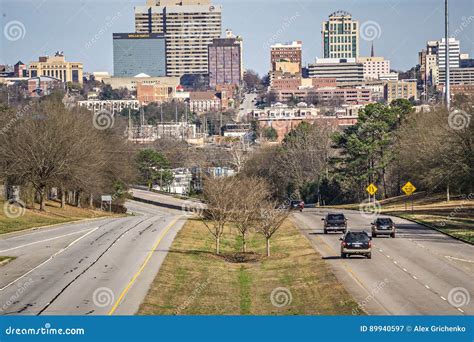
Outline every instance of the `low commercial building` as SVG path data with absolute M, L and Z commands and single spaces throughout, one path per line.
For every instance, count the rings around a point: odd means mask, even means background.
M 19 61 L 14 65 L 14 77 L 20 78 L 29 76 L 28 75 L 28 72 L 27 67 L 23 62 Z
M 398 81 L 399 79 L 399 74 L 395 72 L 391 72 L 391 73 L 384 74 L 380 74 L 379 76 L 379 80 L 384 81 Z
M 153 85 L 172 86 L 177 87 L 180 83 L 179 77 L 152 77 L 148 75 L 144 74 L 140 74 L 133 77 L 117 77 L 103 78 L 102 83 L 110 85 L 114 89 L 126 88 L 130 91 L 137 91 L 137 84 L 148 85 Z
M 48 56 L 40 57 L 37 62 L 31 62 L 28 67 L 29 77 L 32 78 L 42 76 L 46 76 L 58 79 L 64 82 L 83 83 L 83 64 L 78 62 L 66 62 L 63 52 L 57 52 L 53 57 Z
M 450 84 L 455 85 L 470 85 L 474 84 L 474 66 L 469 68 L 454 68 L 450 69 Z M 439 69 L 439 84 L 444 85 L 446 78 L 446 74 L 445 69 Z
M 384 95 L 385 100 L 389 103 L 396 99 L 407 99 L 407 100 L 411 99 L 418 100 L 417 89 L 417 84 L 416 80 L 402 80 L 400 81 L 388 81 L 385 86 Z
M 136 110 L 140 109 L 140 105 L 139 101 L 135 100 L 86 100 L 84 101 L 78 101 L 78 105 L 87 109 L 95 113 L 101 111 L 105 110 L 113 114 L 121 112 L 122 110 L 130 108 L 131 109 Z
M 317 58 L 314 64 L 308 64 L 309 77 L 326 78 L 335 78 L 339 84 L 339 82 L 362 82 L 364 79 L 364 67 L 362 63 L 358 63 L 355 58 L 348 58 L 344 59 L 340 58 Z
M 297 72 L 301 72 L 302 60 L 302 41 L 292 41 L 294 42 L 284 44 L 278 43 L 271 46 L 271 52 L 270 50 L 271 57 L 271 61 L 272 71 L 278 71 L 277 67 L 279 62 L 287 62 L 294 63 L 297 67 Z
M 344 103 L 354 103 L 356 104 L 373 102 L 372 93 L 371 89 L 361 88 L 321 88 L 315 90 L 315 94 L 320 101 L 324 102 L 328 102 L 336 100 L 340 101 Z
M 312 78 L 311 79 L 311 84 L 315 89 L 322 88 L 328 88 L 328 87 L 332 88 L 337 86 L 337 79 L 335 78 L 328 78 L 318 77 L 314 77 Z
M 306 101 L 309 99 L 313 99 L 322 102 L 339 101 L 343 103 L 369 103 L 374 101 L 372 95 L 371 89 L 365 88 L 338 88 L 323 87 L 319 88 L 302 88 L 296 89 L 274 90 L 274 93 L 278 102 L 287 102 L 293 99 L 300 101 Z
M 30 97 L 39 97 L 51 94 L 54 90 L 60 89 L 64 89 L 65 83 L 60 80 L 53 77 L 43 76 L 29 78 L 27 82 L 28 86 L 28 93 Z
M 290 107 L 279 105 L 275 106 L 253 111 L 252 115 L 257 122 L 261 131 L 272 127 L 277 133 L 276 143 L 281 143 L 287 134 L 303 122 L 319 125 L 329 125 L 336 129 L 339 127 L 342 129 L 357 123 L 357 116 L 353 114 L 360 109 L 353 108 L 347 112 L 339 113 L 343 115 L 326 116 L 320 115 L 320 111 L 319 108 L 309 107 L 304 104 L 301 104 L 297 107 Z
M 152 102 L 159 103 L 171 101 L 171 100 L 176 98 L 177 88 L 180 85 L 176 83 L 179 79 L 175 77 L 175 83 L 171 84 L 161 83 L 155 83 L 150 84 L 148 83 L 138 82 L 136 86 L 137 98 L 141 105 L 147 105 Z
M 364 79 L 369 80 L 379 79 L 380 74 L 386 74 L 390 73 L 390 61 L 383 58 L 385 57 L 359 57 L 356 61 L 363 64 Z
M 190 97 L 189 104 L 191 113 L 192 112 L 198 113 L 202 113 L 212 111 L 218 111 L 222 109 L 221 99 L 216 92 L 210 91 L 197 91 L 193 92 L 190 92 Z

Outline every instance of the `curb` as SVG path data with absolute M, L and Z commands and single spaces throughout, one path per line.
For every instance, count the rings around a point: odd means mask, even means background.
M 460 238 L 452 235 L 433 226 L 427 223 L 410 218 L 403 217 L 397 214 L 385 213 L 388 215 L 394 216 L 423 226 L 441 233 L 454 239 L 470 245 L 474 246 L 474 242 L 467 241 Z

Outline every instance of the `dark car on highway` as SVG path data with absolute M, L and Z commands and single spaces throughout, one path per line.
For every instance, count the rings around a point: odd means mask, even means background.
M 291 200 L 290 203 L 290 210 L 300 210 L 301 213 L 304 208 L 304 201 L 300 200 Z
M 392 237 L 393 238 L 395 238 L 396 232 L 396 228 L 394 223 L 391 218 L 378 218 L 373 222 L 372 223 L 372 237 L 376 237 L 379 235 L 388 235 Z
M 363 255 L 370 259 L 371 259 L 371 251 L 372 247 L 371 238 L 366 232 L 359 232 L 348 231 L 341 239 L 341 257 L 346 258 L 352 255 Z
M 345 233 L 347 230 L 347 220 L 343 213 L 328 213 L 325 218 L 321 218 L 324 222 L 324 234 L 327 234 L 329 230 L 330 231 L 341 231 Z

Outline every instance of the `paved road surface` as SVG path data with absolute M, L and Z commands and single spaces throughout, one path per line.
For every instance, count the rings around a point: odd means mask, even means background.
M 249 94 L 245 94 L 244 99 L 242 104 L 240 104 L 238 114 L 237 112 L 236 121 L 239 122 L 246 121 L 247 119 L 247 114 L 251 112 L 255 108 L 254 103 L 253 101 L 257 98 L 257 94 L 253 93 Z
M 372 260 L 355 256 L 348 259 L 340 259 L 340 233 L 323 234 L 323 224 L 321 220 L 328 211 L 320 209 L 309 209 L 294 215 L 301 230 L 310 240 L 314 246 L 329 263 L 338 278 L 369 314 L 393 315 L 474 315 L 474 246 L 456 240 L 430 229 L 399 218 L 392 218 L 398 227 L 397 238 L 379 237 L 373 239 Z M 374 218 L 364 216 L 355 211 L 343 211 L 348 219 L 349 230 L 365 230 L 370 233 L 370 223 Z M 455 306 L 464 303 L 460 308 Z
M 147 204 L 130 201 L 127 206 L 134 216 L 111 218 L 67 224 L 0 237 L 0 255 L 18 257 L 0 268 L 0 315 L 95 315 L 118 314 L 134 314 L 145 296 L 176 234 L 184 222 L 181 211 L 174 211 Z

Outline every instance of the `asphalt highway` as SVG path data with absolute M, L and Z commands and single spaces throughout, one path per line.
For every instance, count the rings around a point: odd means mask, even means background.
M 17 233 L 12 235 L 0 236 L 0 255 L 17 258 L 0 268 L 0 315 L 83 315 L 134 314 L 148 291 L 149 287 L 160 267 L 176 234 L 185 221 L 181 211 L 171 210 L 129 200 L 127 204 L 131 216 L 85 221 Z
M 459 241 L 436 231 L 400 218 L 392 217 L 398 229 L 396 238 L 380 237 L 373 238 L 372 259 L 367 259 L 361 256 L 354 256 L 349 259 L 341 259 L 340 254 L 340 233 L 323 234 L 323 223 L 322 219 L 329 210 L 321 209 L 306 209 L 301 213 L 295 213 L 295 220 L 303 234 L 309 239 L 315 248 L 330 265 L 336 275 L 367 313 L 378 315 L 474 315 L 474 246 Z M 374 218 L 360 212 L 347 210 L 343 211 L 348 219 L 348 229 L 356 231 L 366 230 L 371 236 L 370 225 Z

